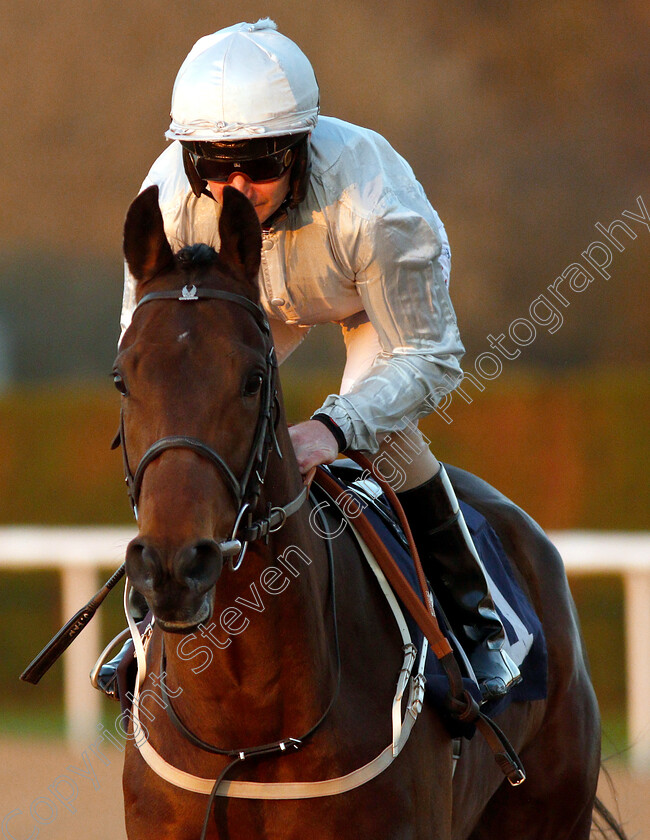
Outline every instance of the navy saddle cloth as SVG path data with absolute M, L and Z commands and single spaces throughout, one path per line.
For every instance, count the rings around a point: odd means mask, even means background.
M 545 699 L 547 692 L 547 651 L 541 624 L 533 608 L 514 577 L 509 560 L 497 535 L 484 516 L 461 500 L 460 506 L 472 538 L 486 570 L 491 594 L 506 631 L 508 652 L 520 669 L 523 679 L 503 698 L 491 701 L 482 706 L 482 711 L 492 717 L 502 712 L 514 701 L 527 701 Z M 386 514 L 388 507 L 384 497 L 380 496 L 377 506 L 372 504 L 364 482 L 355 486 L 353 478 L 354 468 L 338 470 L 336 461 L 330 468 L 330 472 L 340 485 L 359 499 L 365 516 L 369 519 L 412 587 L 418 594 L 420 589 L 410 552 L 406 549 L 403 535 Z M 449 688 L 448 680 L 434 653 L 429 649 L 425 668 L 427 700 L 443 712 L 445 698 Z M 415 644 L 420 647 L 423 635 L 405 608 L 404 613 Z M 446 722 L 453 735 L 471 735 L 473 730 L 450 720 Z M 476 699 L 480 701 L 480 693 L 474 678 L 464 677 L 464 685 Z M 444 619 L 438 623 L 456 651 L 458 644 Z M 436 615 L 441 616 L 442 612 L 436 600 Z

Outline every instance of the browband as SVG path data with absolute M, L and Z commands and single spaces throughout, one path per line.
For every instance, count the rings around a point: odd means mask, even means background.
M 158 291 L 151 292 L 143 296 L 134 309 L 133 314 L 146 303 L 157 300 L 174 300 L 185 302 L 209 299 L 217 299 L 235 303 L 247 309 L 255 318 L 261 329 L 268 335 L 270 334 L 270 327 L 263 309 L 251 300 L 242 295 L 221 290 L 186 285 L 180 290 Z

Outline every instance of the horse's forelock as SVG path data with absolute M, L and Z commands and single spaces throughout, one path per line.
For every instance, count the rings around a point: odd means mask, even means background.
M 189 274 L 198 269 L 214 266 L 222 281 L 227 278 L 232 278 L 236 284 L 236 291 L 249 297 L 259 303 L 259 295 L 256 282 L 251 289 L 243 287 L 241 278 L 233 277 L 233 269 L 214 248 L 204 243 L 199 243 L 182 248 L 175 255 L 177 263 L 182 272 Z M 201 279 L 194 278 L 190 281 L 199 285 L 205 282 L 205 278 Z M 186 282 L 190 282 L 189 277 Z
M 177 253 L 177 257 L 181 268 L 186 270 L 190 270 L 198 265 L 206 265 L 218 261 L 218 253 L 210 246 L 206 244 L 194 244 L 196 245 L 186 246 Z

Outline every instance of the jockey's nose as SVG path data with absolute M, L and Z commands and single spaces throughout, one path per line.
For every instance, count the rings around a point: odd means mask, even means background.
M 236 189 L 250 199 L 254 189 L 253 183 L 249 177 L 239 172 L 233 172 L 228 180 L 228 184 Z

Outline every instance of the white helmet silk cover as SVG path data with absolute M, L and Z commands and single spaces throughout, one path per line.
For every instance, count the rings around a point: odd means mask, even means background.
M 165 135 L 168 139 L 195 141 L 232 141 L 265 136 L 276 136 L 312 130 L 317 121 L 319 96 L 317 82 L 309 60 L 293 41 L 279 33 L 274 22 L 267 18 L 254 24 L 240 23 L 199 39 L 183 63 L 176 78 L 172 95 L 171 124 Z

